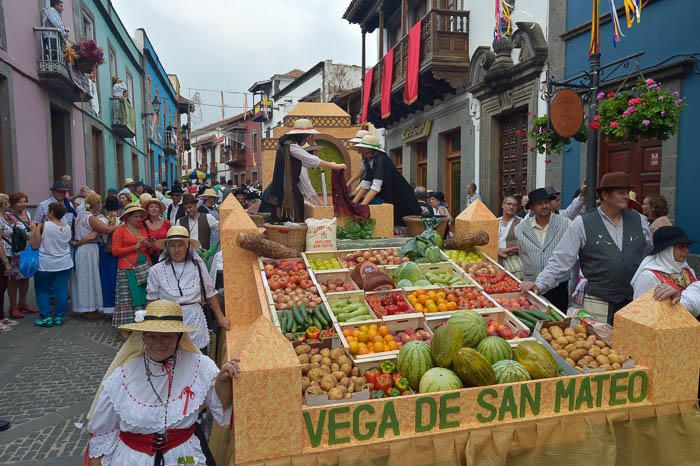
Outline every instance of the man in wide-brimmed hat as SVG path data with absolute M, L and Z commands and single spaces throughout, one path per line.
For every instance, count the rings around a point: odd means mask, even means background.
M 71 225 L 77 213 L 68 199 L 67 200 L 68 189 L 62 180 L 56 180 L 50 188 L 51 196 L 38 205 L 35 215 L 35 221 L 38 223 L 44 223 L 48 216 L 48 211 L 49 205 L 55 202 L 63 203 L 66 207 L 67 213 L 62 217 L 62 221 L 69 225 Z
M 118 194 L 126 194 L 131 197 L 131 202 L 138 202 L 138 195 L 135 194 L 135 182 L 133 178 L 127 177 L 124 181 L 124 186 Z
M 563 217 L 553 212 L 551 205 L 552 199 L 557 195 L 544 188 L 538 188 L 528 193 L 528 202 L 526 207 L 530 212 L 530 216 L 515 227 L 515 233 L 520 257 L 522 261 L 522 267 L 523 281 L 533 281 L 542 270 L 562 237 L 568 228 L 571 222 L 568 218 Z M 568 275 L 544 295 L 556 308 L 565 310 L 568 306 Z
M 211 215 L 207 213 L 202 213 L 198 211 L 197 200 L 192 194 L 184 194 L 182 202 L 183 207 L 187 215 L 178 220 L 177 224 L 186 228 L 189 233 L 191 238 L 200 242 L 203 248 L 208 250 L 218 237 L 219 221 Z
M 166 218 L 170 221 L 171 225 L 175 225 L 179 219 L 185 216 L 186 214 L 182 201 L 184 191 L 180 185 L 176 184 L 167 194 L 168 194 L 172 202 L 168 207 L 166 211 Z
M 205 214 L 209 214 L 216 219 L 219 220 L 219 215 L 217 203 L 219 199 L 219 196 L 215 190 L 211 188 L 208 188 L 198 197 L 199 201 L 198 208 L 198 212 Z
M 555 249 L 552 256 L 534 282 L 525 282 L 521 289 L 545 293 L 552 289 L 568 276 L 570 269 L 579 261 L 582 273 L 588 281 L 585 289 L 584 308 L 597 319 L 604 322 L 613 323 L 613 314 L 633 300 L 633 290 L 630 282 L 643 259 L 652 247 L 652 240 L 648 222 L 641 214 L 628 208 L 629 191 L 632 187 L 628 174 L 624 172 L 612 172 L 603 175 L 597 189 L 600 205 L 597 209 L 586 213 L 574 220 Z

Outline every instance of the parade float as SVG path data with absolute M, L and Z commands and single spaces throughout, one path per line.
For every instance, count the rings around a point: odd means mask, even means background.
M 233 327 L 225 336 L 224 358 L 240 357 L 241 377 L 234 381 L 234 420 L 229 428 L 214 428 L 210 443 L 220 465 L 410 464 L 691 464 L 697 460 L 693 437 L 700 434 L 700 416 L 696 408 L 700 359 L 700 325 L 683 307 L 655 301 L 647 294 L 616 314 L 614 331 L 586 320 L 572 320 L 536 295 L 518 293 L 517 280 L 497 264 L 497 218 L 478 200 L 455 220 L 455 235 L 474 247 L 448 250 L 426 233 L 406 240 L 401 247 L 380 247 L 375 240 L 366 248 L 307 253 L 284 259 L 257 256 L 238 242 L 260 233 L 241 206 L 230 196 L 220 208 L 226 309 Z

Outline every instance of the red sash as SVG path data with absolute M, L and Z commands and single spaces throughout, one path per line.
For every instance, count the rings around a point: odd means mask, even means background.
M 681 278 L 674 278 L 669 274 L 658 271 L 652 271 L 656 278 L 660 280 L 662 283 L 671 285 L 674 289 L 682 291 L 686 289 L 689 285 L 697 281 L 696 277 L 693 274 L 690 269 L 684 268 L 681 272 Z
M 160 450 L 163 454 L 172 449 L 186 442 L 194 434 L 195 428 L 195 423 L 191 427 L 184 429 L 168 429 L 165 435 L 157 434 L 139 434 L 121 431 L 119 437 L 127 446 L 133 450 L 153 456 Z

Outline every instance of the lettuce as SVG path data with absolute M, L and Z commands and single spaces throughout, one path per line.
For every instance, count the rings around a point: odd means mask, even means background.
M 405 262 L 400 265 L 392 272 L 392 277 L 396 283 L 402 280 L 407 280 L 413 283 L 423 278 L 420 270 L 416 263 L 412 262 Z

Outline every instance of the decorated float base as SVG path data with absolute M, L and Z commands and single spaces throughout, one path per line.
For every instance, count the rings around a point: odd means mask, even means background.
M 376 221 L 372 238 L 390 238 L 394 236 L 393 213 L 393 204 L 384 204 L 370 205 L 370 217 Z M 333 218 L 335 215 L 333 206 L 316 206 L 305 203 L 305 218 Z M 337 222 L 338 226 L 345 226 L 345 218 L 341 216 L 337 218 Z
M 222 208 L 222 244 L 225 264 L 237 264 L 224 269 L 226 308 L 234 325 L 226 337 L 225 359 L 240 357 L 241 377 L 234 381 L 234 429 L 214 427 L 211 444 L 219 465 L 527 465 L 553 464 L 570 465 L 661 465 L 700 464 L 700 449 L 696 444 L 700 429 L 700 412 L 696 407 L 700 358 L 700 324 L 682 306 L 654 300 L 649 292 L 616 314 L 613 347 L 635 359 L 632 368 L 446 391 L 317 406 L 303 406 L 301 391 L 301 369 L 292 345 L 272 322 L 257 257 L 237 246 L 235 239 L 238 232 L 254 230 L 254 226 L 236 200 L 230 197 Z

